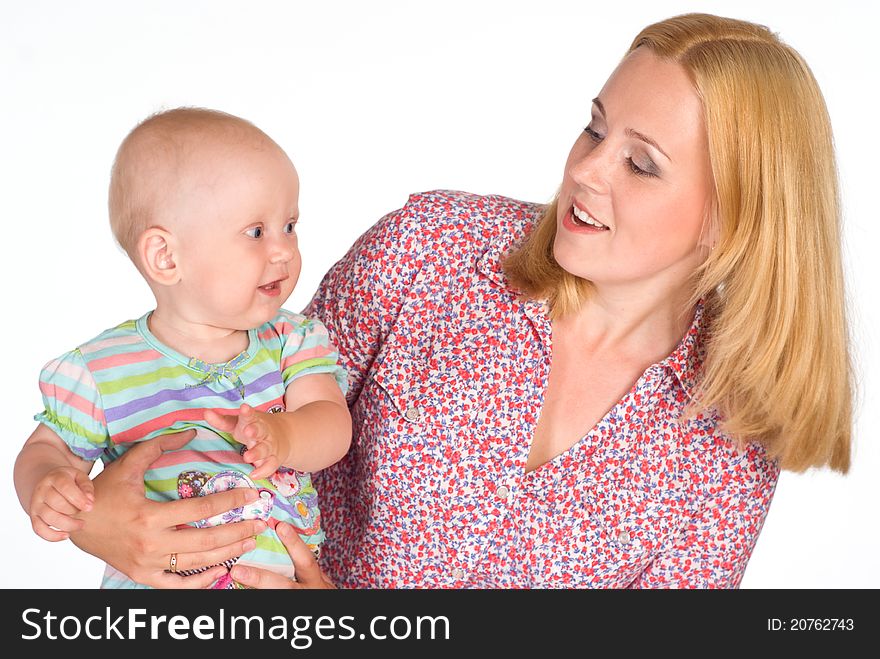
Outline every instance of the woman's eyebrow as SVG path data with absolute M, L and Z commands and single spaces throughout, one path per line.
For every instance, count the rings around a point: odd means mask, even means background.
M 661 148 L 657 142 L 649 137 L 630 128 L 626 128 L 625 132 L 627 135 L 640 140 L 654 147 L 672 163 L 672 158 Z M 593 104 L 597 107 L 604 118 L 606 114 L 604 106 L 598 97 L 592 100 Z

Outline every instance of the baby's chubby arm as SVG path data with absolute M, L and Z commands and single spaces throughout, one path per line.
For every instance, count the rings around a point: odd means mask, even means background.
M 220 430 L 232 434 L 235 439 L 248 447 L 243 459 L 256 467 L 250 477 L 254 479 L 266 478 L 283 465 L 300 471 L 313 472 L 329 467 L 343 457 L 348 450 L 351 440 L 351 418 L 343 395 L 332 374 L 321 373 L 306 375 L 293 380 L 288 386 L 284 396 L 286 412 L 271 414 L 258 411 L 245 404 L 241 406 L 237 415 L 220 414 L 213 411 L 206 412 L 205 419 Z
M 14 469 L 14 483 L 21 505 L 31 518 L 33 530 L 41 537 L 50 541 L 60 541 L 68 538 L 70 533 L 83 527 L 83 522 L 74 517 L 77 513 L 91 510 L 94 500 L 94 487 L 88 476 L 93 463 L 82 459 L 72 453 L 62 439 L 47 426 L 40 424 L 26 441 L 17 458 Z

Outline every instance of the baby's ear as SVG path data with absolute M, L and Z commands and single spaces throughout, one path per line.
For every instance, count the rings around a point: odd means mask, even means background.
M 158 284 L 169 286 L 177 283 L 180 279 L 180 271 L 176 262 L 176 255 L 174 247 L 174 238 L 171 233 L 159 227 L 151 227 L 143 232 L 137 244 L 138 254 L 145 275 L 149 280 Z

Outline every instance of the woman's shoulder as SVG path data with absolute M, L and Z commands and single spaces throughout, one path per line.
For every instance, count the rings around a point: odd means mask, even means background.
M 465 241 L 471 245 L 484 243 L 500 235 L 506 235 L 524 230 L 539 217 L 545 206 L 500 195 L 483 195 L 461 191 L 441 189 L 411 194 L 403 207 L 383 218 L 385 229 L 404 238 L 429 239 L 432 243 Z
M 502 195 L 492 194 L 486 195 L 457 190 L 437 189 L 431 191 L 419 192 L 409 195 L 405 208 L 420 212 L 438 214 L 443 217 L 451 213 L 462 212 L 478 217 L 487 214 L 499 213 L 525 217 L 539 208 L 543 208 L 543 205 L 524 201 Z
M 684 434 L 687 439 L 684 449 L 684 471 L 690 471 L 692 481 L 701 484 L 710 491 L 714 489 L 730 489 L 742 492 L 773 491 L 780 472 L 778 461 L 772 458 L 761 442 L 740 440 L 725 431 L 718 412 L 711 410 L 702 413 L 684 423 Z
M 382 217 L 358 238 L 342 259 L 335 264 L 325 277 L 307 313 L 327 313 L 327 296 L 352 304 L 356 300 L 359 307 L 368 307 L 372 304 L 398 308 L 403 292 L 414 285 L 417 278 L 427 281 L 436 281 L 454 271 L 464 272 L 492 249 L 499 251 L 505 243 L 523 236 L 542 214 L 545 206 L 498 195 L 483 195 L 451 190 L 434 190 L 410 195 L 405 204 Z
M 474 226 L 475 221 L 481 228 L 500 229 L 499 220 L 515 221 L 519 220 L 524 222 L 532 219 L 544 209 L 544 205 L 495 194 L 485 195 L 462 191 L 441 189 L 411 194 L 404 208 L 409 214 L 437 220 L 441 225 L 460 226 Z

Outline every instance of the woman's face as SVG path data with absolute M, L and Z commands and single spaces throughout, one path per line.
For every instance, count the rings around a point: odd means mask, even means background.
M 706 256 L 708 216 L 713 190 L 702 104 L 682 66 L 661 59 L 642 47 L 623 59 L 592 104 L 592 120 L 573 146 L 568 158 L 558 202 L 554 257 L 565 270 L 599 285 L 649 284 L 682 286 Z

